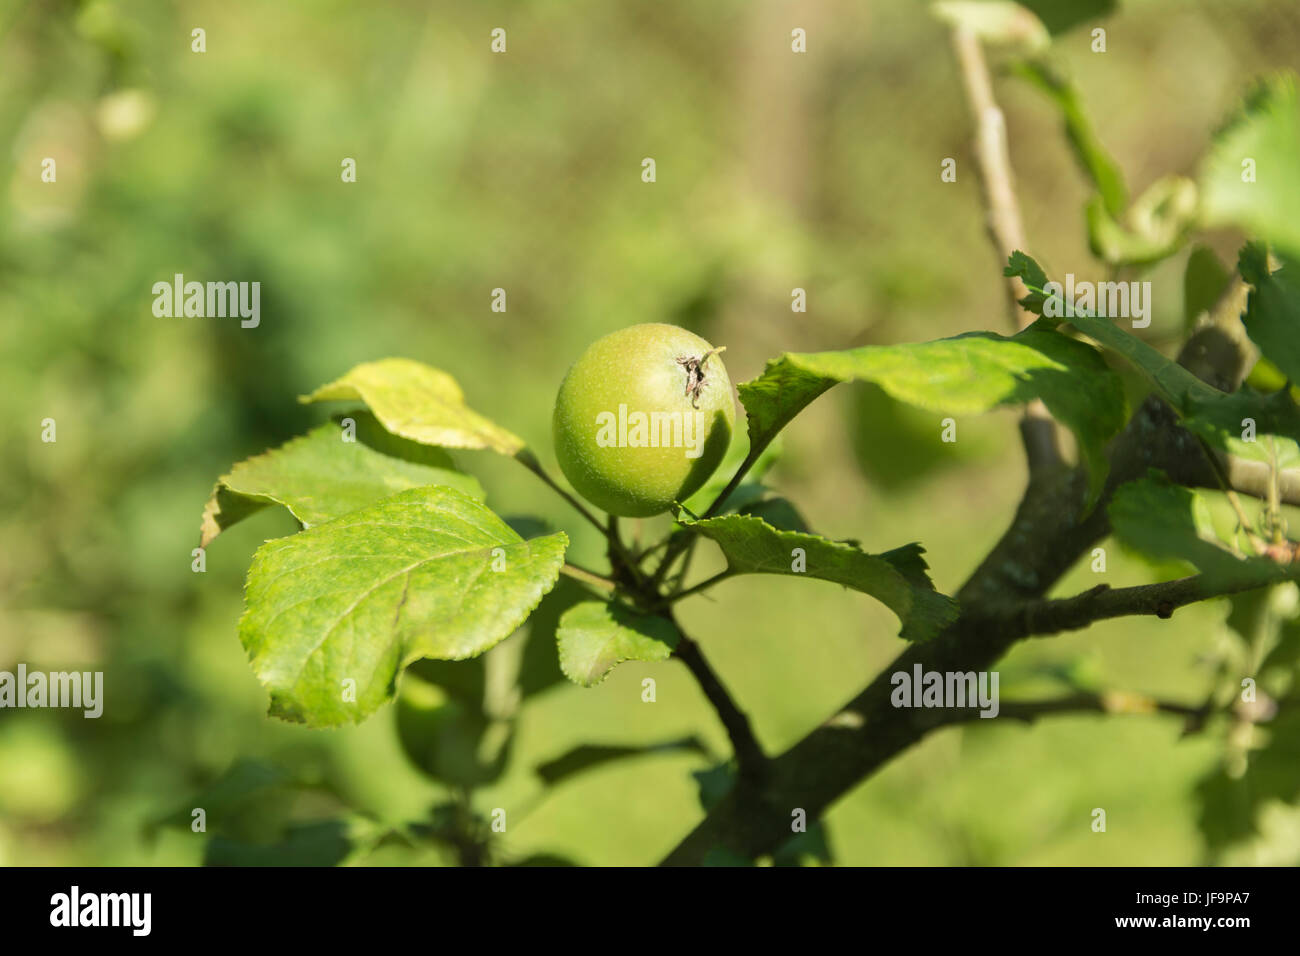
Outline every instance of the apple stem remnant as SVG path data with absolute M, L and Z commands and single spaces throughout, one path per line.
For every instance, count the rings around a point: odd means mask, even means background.
M 678 364 L 683 366 L 687 374 L 687 382 L 684 395 L 690 397 L 694 408 L 698 408 L 698 400 L 703 387 L 707 384 L 703 368 L 708 358 L 726 350 L 725 346 L 709 350 L 700 358 L 680 356 L 676 360 Z

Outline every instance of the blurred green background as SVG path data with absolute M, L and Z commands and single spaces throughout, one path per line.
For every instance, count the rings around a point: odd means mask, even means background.
M 904 0 L 684 0 L 215 3 L 0 1 L 0 668 L 103 670 L 107 695 L 101 720 L 66 711 L 0 711 L 0 864 L 182 864 L 202 861 L 208 840 L 185 827 L 150 827 L 243 760 L 279 769 L 300 786 L 255 809 L 258 819 L 352 818 L 383 829 L 421 816 L 448 795 L 403 756 L 390 706 L 357 728 L 315 732 L 273 721 L 236 636 L 243 576 L 255 547 L 296 527 L 271 509 L 226 533 L 208 550 L 206 574 L 190 571 L 201 509 L 218 474 L 329 416 L 294 399 L 365 359 L 407 355 L 456 375 L 473 406 L 529 440 L 550 467 L 550 401 L 569 362 L 595 336 L 635 322 L 674 321 L 726 346 L 732 380 L 750 380 L 779 352 L 928 339 L 973 329 L 1006 330 L 999 264 L 984 235 L 966 108 L 946 32 L 921 3 Z M 1182 739 L 1174 718 L 1076 718 L 941 731 L 846 796 L 825 821 L 835 861 L 854 864 L 1191 864 L 1212 860 L 1300 863 L 1300 820 L 1289 816 L 1264 838 L 1211 853 L 1199 829 L 1195 785 L 1221 757 L 1213 736 Z M 771 478 L 819 532 L 881 550 L 921 540 L 940 590 L 954 592 L 1010 518 L 1025 476 L 1012 412 L 961 421 L 958 444 L 936 455 L 937 417 L 900 409 L 878 392 L 844 387 L 820 400 L 785 433 L 785 456 Z M 684 667 L 626 664 L 595 690 L 562 684 L 528 703 L 506 774 L 472 798 L 478 810 L 508 809 L 502 852 L 514 859 L 547 852 L 584 864 L 652 864 L 677 843 L 701 813 L 691 772 L 710 765 L 701 755 L 665 754 L 609 765 L 547 790 L 534 767 L 580 744 L 650 743 L 697 733 L 720 755 L 727 739 Z M 1192 173 L 1214 130 L 1254 75 L 1300 62 L 1300 7 L 1290 0 L 1140 0 L 1107 19 L 1108 52 L 1091 53 L 1087 26 L 1058 37 L 1051 55 L 1072 77 L 1135 194 L 1165 173 Z M 773 752 L 794 743 L 899 652 L 895 619 L 878 604 L 824 582 L 735 579 L 681 613 Z M 1199 702 L 1208 690 L 1227 606 L 1221 601 L 1180 612 L 1173 623 L 1122 620 L 1018 648 L 1000 667 L 1006 698 L 1052 686 L 1052 672 L 1086 673 L 1097 684 Z M 1093 271 L 1080 211 L 1088 194 L 1049 102 L 1018 79 L 998 78 L 1031 252 L 1056 271 Z M 523 469 L 487 454 L 459 453 L 499 513 L 537 515 L 570 532 L 578 559 L 597 563 L 600 542 Z M 180 271 L 188 278 L 262 282 L 262 325 L 245 331 L 236 320 L 155 318 L 150 287 Z M 1172 349 L 1182 324 L 1182 255 L 1156 269 L 1153 341 Z M 360 862 L 447 862 L 447 853 L 391 841 Z M 1108 547 L 1111 584 L 1151 581 L 1151 568 Z M 1065 594 L 1099 581 L 1085 564 L 1060 586 Z M 808 30 L 808 54 L 790 54 L 791 28 Z M 658 703 L 640 703 L 640 680 L 658 679 Z M 1223 235 L 1213 248 L 1231 263 L 1240 237 Z M 940 183 L 942 158 L 958 158 L 958 182 Z M 790 312 L 791 288 L 807 289 L 808 313 Z M 508 53 L 490 53 L 489 32 L 508 30 Z M 1091 832 L 1091 808 L 1107 808 L 1108 833 Z M 57 184 L 41 183 L 41 159 L 57 158 Z M 357 183 L 340 182 L 342 158 L 357 159 Z M 192 28 L 206 29 L 207 53 L 190 52 Z M 40 442 L 42 419 L 57 420 L 57 443 Z M 645 156 L 657 160 L 657 183 L 640 181 Z M 490 311 L 496 287 L 508 290 L 508 312 Z

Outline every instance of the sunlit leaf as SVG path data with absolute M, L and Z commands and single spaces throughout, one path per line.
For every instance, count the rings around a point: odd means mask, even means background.
M 1264 355 L 1293 382 L 1300 382 L 1300 258 L 1280 257 L 1280 266 L 1270 273 L 1267 250 L 1258 244 L 1249 244 L 1242 251 L 1239 261 L 1239 272 L 1252 287 L 1247 302 L 1247 309 L 1242 318 L 1248 334 Z
M 395 434 L 423 444 L 452 448 L 486 449 L 513 456 L 524 448 L 523 440 L 466 406 L 463 393 L 455 378 L 440 370 L 406 358 L 390 358 L 357 365 L 342 377 L 303 397 L 301 401 L 356 400 L 364 402 L 386 429 Z
M 957 416 L 983 413 L 998 407 L 1042 399 L 1053 416 L 1075 432 L 1089 469 L 1094 497 L 1104 483 L 1106 468 L 1104 445 L 1123 425 L 1127 413 L 1121 383 L 1094 348 L 1047 328 L 1031 327 L 1010 338 L 984 331 L 925 343 L 862 347 L 837 352 L 789 353 L 770 363 L 759 378 L 739 386 L 739 393 L 748 415 L 751 444 L 765 443 L 809 403 L 837 382 L 872 381 L 896 399 L 940 414 Z
M 1300 256 L 1300 110 L 1294 74 L 1286 74 L 1261 82 L 1248 93 L 1243 104 L 1217 136 L 1201 172 L 1202 216 L 1207 226 L 1234 226 L 1259 239 L 1269 241 L 1293 255 Z
M 1204 575 L 1208 584 L 1214 587 L 1245 589 L 1300 577 L 1300 565 L 1280 564 L 1265 557 L 1239 556 L 1233 553 L 1215 531 L 1206 501 L 1200 493 L 1172 482 L 1162 474 L 1153 471 L 1148 477 L 1124 484 L 1116 492 L 1108 510 L 1113 533 L 1120 542 L 1149 557 L 1160 560 L 1175 559 L 1189 562 Z
M 408 491 L 293 536 L 268 542 L 257 552 L 249 573 L 240 635 L 259 679 L 271 690 L 271 714 L 320 727 L 361 720 L 392 696 L 395 680 L 402 667 L 419 658 L 462 659 L 480 654 L 514 631 L 557 580 L 568 538 L 560 533 L 526 542 L 480 502 L 451 488 L 427 487 Z
M 617 664 L 629 661 L 661 662 L 668 659 L 680 638 L 676 628 L 665 618 L 637 613 L 622 605 L 597 601 L 588 601 L 577 605 L 562 615 L 557 633 L 560 667 L 569 679 L 583 686 L 592 686 L 601 682 Z
M 926 575 L 919 545 L 911 545 L 885 555 L 871 555 L 851 545 L 808 534 L 777 530 L 755 515 L 728 515 L 697 521 L 682 517 L 680 523 L 718 543 L 731 569 L 737 573 L 762 573 L 809 577 L 838 583 L 876 598 L 892 610 L 902 623 L 900 637 L 919 642 L 928 639 L 957 617 L 956 602 L 934 590 Z M 802 556 L 795 556 L 795 548 L 802 551 Z
M 269 504 L 282 504 L 307 528 L 358 509 L 402 490 L 428 485 L 447 485 L 481 501 L 484 493 L 476 479 L 457 471 L 446 452 L 391 435 L 368 413 L 354 413 L 355 441 L 345 441 L 342 422 L 325 424 L 277 448 L 241 462 L 219 480 L 203 514 L 200 547 L 206 547 L 224 529 Z

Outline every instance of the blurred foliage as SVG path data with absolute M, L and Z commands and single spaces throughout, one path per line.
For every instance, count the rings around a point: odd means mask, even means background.
M 490 751 L 407 754 L 397 731 L 404 721 L 469 722 L 475 741 L 489 738 L 476 671 L 420 674 L 400 703 L 353 729 L 314 732 L 273 721 L 236 638 L 243 574 L 255 546 L 296 526 L 273 508 L 222 534 L 200 575 L 190 571 L 202 505 L 229 466 L 329 419 L 292 399 L 362 361 L 403 354 L 448 369 L 465 387 L 471 405 L 547 450 L 551 396 L 569 362 L 594 336 L 637 321 L 675 321 L 725 345 L 738 382 L 781 351 L 927 339 L 1002 325 L 1003 286 L 982 230 L 965 107 L 944 29 L 921 4 L 819 0 L 791 10 L 775 0 L 394 4 L 8 0 L 0 1 L 0 461 L 0 668 L 104 670 L 106 703 L 98 721 L 67 711 L 0 712 L 0 864 L 370 863 L 653 863 L 700 814 L 692 771 L 713 765 L 683 739 L 727 753 L 726 736 L 680 666 L 625 663 L 595 692 L 556 683 L 553 632 L 562 604 L 514 640 L 537 694 L 505 724 L 511 759 L 498 766 Z M 1189 864 L 1237 852 L 1254 861 L 1300 862 L 1300 824 L 1269 796 L 1293 782 L 1294 755 L 1278 749 L 1253 772 L 1257 790 L 1223 790 L 1215 740 L 1179 737 L 1175 721 L 1082 717 L 939 733 L 843 799 L 790 855 L 847 863 Z M 1134 0 L 1108 19 L 1109 52 L 1093 55 L 1078 3 L 1032 3 L 1054 35 L 1052 51 L 1091 111 L 1095 131 L 1139 196 L 1164 174 L 1190 171 L 1251 76 L 1296 63 L 1300 13 L 1289 0 Z M 964 423 L 962 459 L 900 475 L 923 421 L 894 434 L 879 421 L 898 409 L 848 394 L 821 400 L 786 437 L 786 456 L 768 478 L 822 533 L 859 539 L 868 550 L 920 539 L 941 590 L 954 591 L 1012 512 L 1022 479 L 1012 414 Z M 681 612 L 773 751 L 788 746 L 885 664 L 900 647 L 888 612 L 829 584 L 734 580 Z M 1194 700 L 1209 691 L 1225 632 L 1221 603 L 1180 611 L 1178 628 L 1126 620 L 1016 649 L 1003 667 L 1039 681 L 1084 668 L 1102 683 Z M 1046 264 L 1089 263 L 1082 183 L 1053 105 L 1024 84 L 999 80 L 1028 234 Z M 533 516 L 574 535 L 574 558 L 598 560 L 600 544 L 525 472 L 481 453 L 454 452 L 499 512 Z M 154 317 L 150 288 L 174 276 L 262 282 L 262 323 Z M 639 759 L 602 761 L 548 789 L 534 769 L 582 747 L 649 747 Z M 1159 294 L 1151 333 L 1172 336 L 1184 323 L 1182 296 Z M 1112 551 L 1104 580 L 1135 584 L 1151 574 L 1138 559 Z M 475 790 L 421 773 L 426 759 L 473 767 Z M 1183 288 L 1183 259 L 1150 270 L 1158 290 Z M 1239 236 L 1227 231 L 1207 243 L 1220 262 L 1234 262 Z M 205 835 L 190 829 L 190 809 L 219 799 Z M 1086 562 L 1060 585 L 1063 593 L 1098 583 Z M 809 54 L 789 54 L 791 26 L 809 30 Z M 489 30 L 508 28 L 509 53 L 489 54 Z M 1108 808 L 1108 835 L 1086 826 L 1093 806 Z M 958 157 L 958 183 L 940 183 L 939 162 Z M 808 289 L 808 312 L 790 313 L 791 288 Z M 642 157 L 658 159 L 658 183 L 640 182 Z M 657 678 L 657 703 L 641 703 L 640 679 Z M 490 311 L 492 289 L 508 289 L 508 312 Z M 207 30 L 207 53 L 190 52 L 192 28 Z M 344 157 L 357 159 L 357 183 L 339 181 Z M 57 159 L 57 183 L 41 182 L 43 158 Z M 44 418 L 57 421 L 57 443 L 39 441 Z M 1197 827 L 1205 805 L 1213 808 L 1208 844 Z M 491 830 L 495 808 L 506 809 L 506 832 Z

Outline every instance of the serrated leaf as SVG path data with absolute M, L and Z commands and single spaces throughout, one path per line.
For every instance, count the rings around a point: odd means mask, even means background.
M 1244 280 L 1252 286 L 1242 320 L 1248 334 L 1264 355 L 1293 382 L 1300 382 L 1300 260 L 1279 255 L 1280 266 L 1270 273 L 1267 250 L 1258 244 L 1249 244 L 1242 250 L 1239 260 L 1239 270 Z
M 934 15 L 949 26 L 970 29 L 982 42 L 1014 46 L 1030 52 L 1040 51 L 1050 45 L 1050 36 L 1046 28 L 1036 15 L 1023 5 L 1007 0 L 942 0 L 931 5 Z
M 1203 222 L 1209 226 L 1235 226 L 1253 236 L 1271 242 L 1294 255 L 1300 256 L 1300 110 L 1294 74 L 1286 74 L 1261 82 L 1248 93 L 1243 104 L 1216 137 L 1200 175 Z M 1254 181 L 1243 181 L 1243 161 L 1254 160 Z
M 695 734 L 678 739 L 650 745 L 580 745 L 560 756 L 537 766 L 536 773 L 549 786 L 553 786 L 564 780 L 600 766 L 627 759 L 666 753 L 694 753 L 708 758 L 711 754 L 705 744 Z
M 1028 295 L 1019 301 L 1023 307 L 1043 318 L 1047 296 L 1046 290 L 1049 280 L 1045 272 L 1035 260 L 1020 250 L 1014 250 L 1008 258 L 1008 264 L 1004 269 L 1003 276 L 1008 277 L 1019 277 L 1028 290 Z
M 679 519 L 681 524 L 717 542 L 727 560 L 729 569 L 736 573 L 765 573 L 808 577 L 834 582 L 874 597 L 892 610 L 902 623 L 900 636 L 909 641 L 925 641 L 957 618 L 957 602 L 935 590 L 925 574 L 919 544 L 882 555 L 869 554 L 852 545 L 809 534 L 777 530 L 758 517 L 749 515 L 728 515 L 703 520 Z M 792 553 L 796 547 L 804 550 L 804 571 L 795 571 Z
M 482 501 L 483 491 L 476 479 L 458 472 L 446 452 L 398 437 L 383 429 L 372 415 L 358 412 L 350 416 L 355 423 L 355 441 L 344 441 L 341 421 L 325 424 L 290 442 L 240 463 L 219 480 L 202 516 L 200 546 L 205 548 L 223 530 L 269 504 L 282 504 L 307 528 L 369 505 L 396 492 L 427 485 L 446 485 Z
M 356 366 L 342 377 L 301 398 L 303 402 L 334 400 L 359 400 L 365 403 L 384 427 L 395 434 L 423 444 L 452 448 L 489 449 L 511 457 L 524 448 L 524 441 L 466 406 L 461 388 L 452 376 L 438 369 L 404 358 L 389 358 Z
M 620 604 L 587 600 L 562 614 L 557 632 L 560 665 L 563 672 L 573 682 L 589 687 L 600 683 L 617 664 L 629 661 L 660 662 L 668 659 L 681 637 L 675 627 L 663 617 L 640 614 Z
M 759 517 L 777 530 L 809 533 L 811 530 L 796 506 L 785 497 L 775 496 L 750 503 L 739 509 L 738 513 Z
M 527 542 L 478 501 L 452 488 L 430 487 L 411 490 L 287 538 L 270 541 L 258 550 L 249 573 L 240 635 L 257 676 L 271 690 L 271 714 L 321 727 L 359 721 L 392 696 L 396 677 L 403 667 L 420 658 L 454 660 L 477 656 L 513 632 L 557 580 L 568 541 L 563 532 Z M 344 700 L 345 681 L 355 681 L 355 702 Z
M 1051 413 L 1077 435 L 1083 456 L 1088 464 L 1094 500 L 1104 483 L 1106 470 L 1105 443 L 1122 427 L 1127 414 L 1122 384 L 1094 348 L 1049 329 L 1033 326 L 1011 337 L 981 331 L 925 343 L 862 347 L 842 351 L 805 354 L 789 353 L 769 364 L 760 378 L 739 386 L 739 394 L 747 412 L 751 444 L 761 444 L 834 383 L 853 381 L 874 382 L 896 399 L 935 412 L 952 415 L 979 414 L 998 407 L 1042 399 Z

